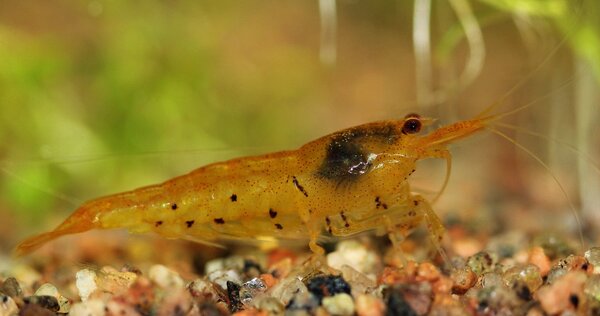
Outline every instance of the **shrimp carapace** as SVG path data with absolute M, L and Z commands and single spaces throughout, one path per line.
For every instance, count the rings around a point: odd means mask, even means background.
M 450 154 L 445 146 L 450 142 L 469 135 L 483 128 L 489 119 L 463 121 L 437 129 L 427 135 L 420 135 L 421 129 L 432 121 L 411 113 L 403 119 L 382 121 L 356 126 L 319 138 L 295 150 L 242 158 L 211 164 L 160 184 L 150 186 L 93 200 L 84 204 L 54 230 L 25 240 L 15 250 L 16 255 L 23 255 L 60 236 L 96 229 L 124 228 L 135 233 L 153 232 L 168 238 L 184 238 L 213 244 L 220 240 L 245 240 L 278 239 L 307 240 L 312 251 L 321 254 L 323 250 L 318 244 L 320 237 L 329 235 L 341 237 L 384 228 L 395 241 L 425 220 L 435 240 L 442 238 L 443 226 L 425 199 L 411 192 L 408 179 L 415 170 L 417 160 L 428 158 L 445 158 L 450 163 Z

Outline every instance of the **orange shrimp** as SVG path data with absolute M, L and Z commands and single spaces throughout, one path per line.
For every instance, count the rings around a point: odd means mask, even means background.
M 314 253 L 321 254 L 325 251 L 319 244 L 320 238 L 328 236 L 343 237 L 383 228 L 394 243 L 424 221 L 436 244 L 443 237 L 444 227 L 428 202 L 422 197 L 411 192 L 409 178 L 414 171 L 418 160 L 429 158 L 447 159 L 447 183 L 452 159 L 447 144 L 483 129 L 494 116 L 478 117 L 439 128 L 423 136 L 420 129 L 431 121 L 412 113 L 403 119 L 374 122 L 342 130 L 310 142 L 296 150 L 286 151 L 210 164 L 166 182 L 92 200 L 84 204 L 54 230 L 27 239 L 18 245 L 14 253 L 23 255 L 61 236 L 96 229 L 124 228 L 135 233 L 154 232 L 167 238 L 185 238 L 210 244 L 227 239 L 246 240 L 281 239 L 306 240 Z

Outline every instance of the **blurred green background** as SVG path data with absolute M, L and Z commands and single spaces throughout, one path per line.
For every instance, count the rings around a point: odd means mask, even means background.
M 597 138 L 577 138 L 575 125 L 583 124 L 584 135 L 595 135 L 578 118 L 578 103 L 595 101 L 600 64 L 599 29 L 599 5 L 594 1 L 433 1 L 429 16 L 419 16 L 412 1 L 130 1 L 101 0 L 85 1 L 1 0 L 0 5 L 0 168 L 0 228 L 3 247 L 8 248 L 19 238 L 54 226 L 84 200 L 165 180 L 211 162 L 246 155 L 293 148 L 332 131 L 378 119 L 398 118 L 415 110 L 439 118 L 442 123 L 470 117 L 495 101 L 502 101 L 499 112 L 537 99 L 540 103 L 510 123 L 566 139 L 596 157 Z M 480 181 L 481 177 L 518 195 L 531 177 L 515 182 L 516 175 L 497 174 L 500 164 L 512 165 L 502 152 L 515 147 L 491 136 L 481 136 L 490 141 L 474 140 L 458 146 L 450 189 L 464 194 L 447 194 L 437 208 L 448 211 L 469 209 L 468 205 L 487 198 Z M 413 24 L 417 18 L 429 25 L 431 59 L 414 51 Z M 564 152 L 555 142 L 523 141 L 546 161 L 553 161 L 552 151 Z M 419 177 L 429 191 L 437 190 L 444 173 L 433 167 L 433 174 Z M 470 48 L 464 24 L 471 22 L 480 30 L 483 41 Z M 578 203 L 581 180 L 572 174 L 563 180 Z M 473 51 L 485 47 L 485 56 L 475 56 Z M 585 109 L 595 117 L 596 103 Z M 497 144 L 490 151 L 483 150 L 483 144 Z M 466 77 L 460 75 L 475 63 Z M 333 2 L 335 11 L 325 9 Z M 549 111 L 553 103 L 559 110 Z M 476 57 L 483 57 L 477 67 Z

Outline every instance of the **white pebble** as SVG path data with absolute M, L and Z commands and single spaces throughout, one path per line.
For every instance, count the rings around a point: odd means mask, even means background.
M 218 271 L 214 271 L 208 275 L 208 279 L 213 282 L 217 284 L 223 288 L 223 289 L 227 289 L 227 281 L 230 281 L 235 283 L 240 284 L 242 283 L 241 279 L 238 273 L 234 270 L 216 270 Z
M 354 302 L 352 298 L 349 294 L 344 293 L 340 293 L 333 296 L 323 298 L 322 303 L 323 307 L 332 315 L 346 316 L 347 315 L 349 316 L 354 314 L 355 309 Z
M 379 264 L 378 257 L 374 252 L 366 248 L 365 246 L 354 240 L 347 240 L 339 243 L 337 246 L 335 251 L 327 255 L 327 264 L 331 267 L 338 270 L 344 265 L 347 265 L 364 274 L 373 274 Z
M 91 299 L 86 302 L 75 303 L 70 310 L 69 315 L 72 316 L 105 316 L 105 303 L 100 300 L 95 299 Z
M 36 290 L 33 296 L 51 296 L 56 298 L 59 304 L 60 309 L 56 312 L 63 314 L 68 313 L 70 309 L 70 303 L 68 299 L 60 294 L 55 286 L 49 283 L 45 283 Z
M 82 302 L 86 302 L 89 297 L 98 287 L 96 281 L 96 273 L 93 271 L 88 269 L 84 269 L 76 272 L 76 286 L 79 292 L 79 296 L 81 297 Z
M 49 283 L 45 283 L 38 288 L 34 294 L 34 296 L 49 296 L 58 297 L 59 293 L 56 287 L 53 285 Z
M 166 288 L 182 288 L 185 284 L 183 280 L 179 275 L 179 274 L 173 271 L 162 265 L 153 265 L 149 270 L 149 278 L 161 287 Z
M 209 275 L 210 274 L 213 272 L 224 269 L 224 260 L 222 259 L 216 259 L 206 262 L 205 267 L 205 275 Z

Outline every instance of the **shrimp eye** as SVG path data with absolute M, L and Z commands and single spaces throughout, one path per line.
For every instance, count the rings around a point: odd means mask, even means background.
M 412 117 L 406 120 L 402 128 L 402 133 L 405 134 L 413 134 L 418 133 L 421 129 L 422 125 L 421 121 L 417 118 Z

